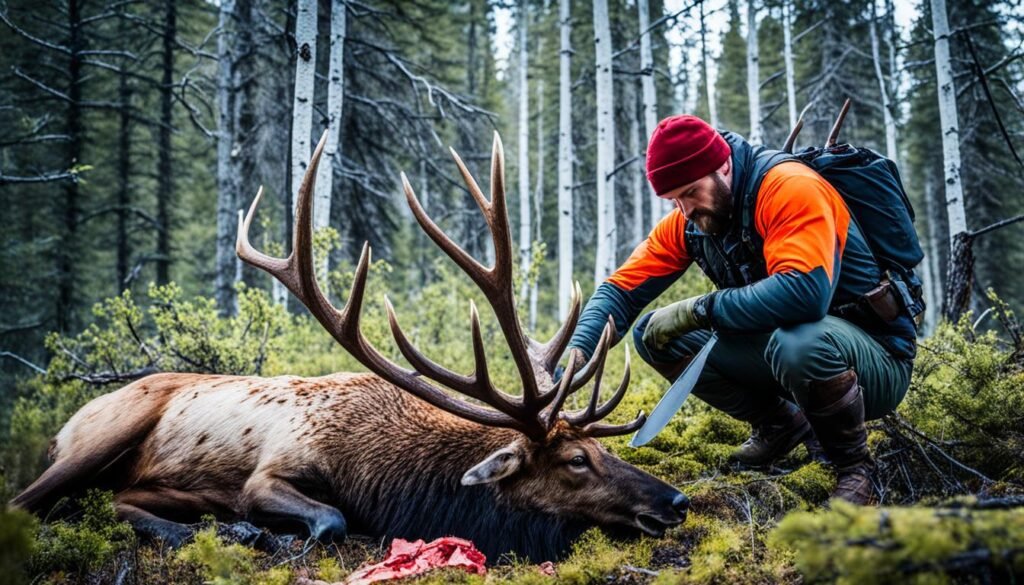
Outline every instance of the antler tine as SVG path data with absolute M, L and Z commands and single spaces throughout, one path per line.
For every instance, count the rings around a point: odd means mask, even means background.
M 582 425 L 592 421 L 598 406 L 601 382 L 608 350 L 611 344 L 611 339 L 613 335 L 614 325 L 611 316 L 604 329 L 598 347 L 587 366 L 594 364 L 592 372 L 587 378 L 578 375 L 570 384 L 577 389 L 592 375 L 594 380 L 594 385 L 588 405 L 584 410 L 563 414 L 564 419 L 574 425 Z
M 315 184 L 315 172 L 309 172 L 317 167 L 327 140 L 327 132 L 325 131 L 312 155 L 309 166 L 297 194 L 293 248 L 291 254 L 285 259 L 273 258 L 255 250 L 249 242 L 248 233 L 263 191 L 261 187 L 239 229 L 236 241 L 236 253 L 245 261 L 269 273 L 285 285 L 310 311 L 327 328 L 338 319 L 338 313 L 318 287 L 313 269 L 311 224 L 312 220 L 312 194 Z
M 609 425 L 602 423 L 595 423 L 588 425 L 583 429 L 584 433 L 592 437 L 606 437 L 627 434 L 635 431 L 641 427 L 646 421 L 646 414 L 641 410 L 633 421 L 629 423 L 618 425 Z
M 470 193 L 485 216 L 489 224 L 490 220 L 490 204 L 484 196 L 481 189 L 456 151 L 452 147 L 448 147 L 450 152 Z
M 623 398 L 628 387 L 631 375 L 631 369 L 630 365 L 631 357 L 628 344 L 623 344 L 625 350 L 624 367 L 624 371 L 623 376 L 615 392 L 611 398 L 599 407 L 596 410 L 592 418 L 589 422 L 596 422 L 601 420 L 607 416 L 616 408 Z
M 418 222 L 436 244 L 464 270 L 484 293 L 494 310 L 523 384 L 523 417 L 533 420 L 545 403 L 539 399 L 539 389 L 529 350 L 530 344 L 521 327 L 516 310 L 512 284 L 512 245 L 505 201 L 504 182 L 504 154 L 500 138 L 495 131 L 492 155 L 492 195 L 489 203 L 485 202 L 478 186 L 460 160 L 456 160 L 471 192 L 480 206 L 492 233 L 495 252 L 495 264 L 491 269 L 486 268 L 470 256 L 441 230 L 427 215 L 420 204 L 407 178 L 402 174 L 403 186 L 410 206 Z
M 561 409 L 564 403 L 571 391 L 571 381 L 579 365 L 582 361 L 582 354 L 576 349 L 570 351 L 569 361 L 564 372 L 559 384 L 555 398 L 550 407 L 545 422 L 546 426 L 549 430 L 554 426 L 559 417 Z
M 385 305 L 392 332 L 400 351 L 417 372 L 456 391 L 481 401 L 511 416 L 517 416 L 518 407 L 493 388 L 486 367 L 486 363 L 475 305 L 471 304 L 471 327 L 473 332 L 474 352 L 476 360 L 475 376 L 466 376 L 458 374 L 442 367 L 422 354 L 409 340 L 398 323 L 396 314 L 390 300 L 385 296 Z
M 567 318 L 550 340 L 539 348 L 540 359 L 545 369 L 549 372 L 553 371 L 570 340 L 577 325 L 580 314 L 582 295 L 578 281 L 575 281 L 571 296 L 571 304 Z
M 483 393 L 481 399 L 512 416 L 521 416 L 521 407 L 503 393 L 497 390 L 492 384 L 487 366 L 485 345 L 482 337 L 478 311 L 475 302 L 471 301 L 470 306 L 471 333 L 474 353 L 475 369 L 474 379 Z M 530 419 L 528 422 L 532 425 L 535 421 Z
M 284 282 L 281 277 L 287 276 L 288 260 L 284 259 L 271 257 L 256 250 L 250 244 L 248 234 L 255 212 L 263 194 L 263 188 L 261 185 L 246 214 L 239 208 L 238 213 L 239 219 L 236 240 L 236 254 L 248 263 L 265 271 Z
M 614 332 L 614 328 L 611 324 L 611 316 L 608 323 L 602 333 L 597 346 L 590 359 L 576 375 L 573 380 L 571 390 L 573 392 L 577 391 L 589 381 L 594 375 L 599 365 L 604 362 L 608 351 L 612 343 Z
M 840 131 L 851 104 L 851 100 L 847 98 L 831 130 L 825 145 L 826 148 L 832 147 L 836 144 L 838 137 Z
M 417 377 L 415 372 L 402 368 L 379 353 L 363 336 L 359 328 L 359 319 L 369 266 L 370 252 L 368 244 L 364 246 L 348 301 L 341 313 L 332 306 L 317 286 L 312 256 L 312 197 L 319 160 L 325 144 L 326 133 L 314 151 L 298 194 L 293 251 L 287 259 L 273 258 L 256 251 L 249 242 L 248 233 L 259 199 L 259 193 L 239 227 L 236 249 L 239 257 L 248 263 L 266 271 L 285 284 L 334 338 L 359 361 L 380 377 L 438 408 L 470 421 L 485 425 L 515 429 L 535 439 L 542 439 L 545 431 L 537 420 L 530 421 L 454 399 L 438 388 Z
M 565 413 L 561 416 L 572 425 L 582 426 L 592 419 L 596 411 L 598 405 L 600 392 L 600 387 L 604 369 L 605 361 L 602 360 L 597 363 L 593 389 L 588 404 L 582 412 L 578 411 L 571 413 Z
M 495 272 L 501 274 L 502 279 L 507 278 L 509 283 L 508 290 L 511 296 L 512 288 L 511 283 L 513 258 L 511 232 L 509 227 L 505 195 L 504 176 L 504 156 L 503 145 L 499 135 L 496 130 L 493 136 L 492 147 L 490 220 L 493 241 L 495 248 Z
M 417 221 L 421 227 L 428 235 L 456 264 L 466 272 L 477 285 L 486 290 L 488 289 L 489 281 L 487 277 L 488 269 L 481 264 L 467 253 L 456 243 L 447 236 L 426 213 L 419 201 L 406 175 L 402 171 L 401 178 L 408 203 Z

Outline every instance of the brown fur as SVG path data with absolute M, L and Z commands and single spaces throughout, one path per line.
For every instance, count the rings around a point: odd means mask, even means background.
M 53 465 L 11 503 L 42 513 L 59 498 L 90 485 L 109 465 L 120 461 L 113 487 L 120 516 L 167 539 L 168 520 L 189 521 L 209 512 L 227 520 L 248 518 L 271 526 L 304 524 L 313 535 L 343 536 L 346 529 L 377 536 L 432 537 L 449 533 L 491 542 L 489 554 L 511 551 L 539 558 L 554 557 L 566 543 L 552 541 L 548 548 L 533 549 L 527 533 L 564 529 L 571 536 L 590 525 L 638 529 L 638 513 L 670 526 L 683 520 L 678 491 L 609 454 L 600 443 L 563 422 L 554 428 L 544 443 L 532 443 L 517 431 L 483 426 L 441 411 L 371 374 L 338 374 L 316 378 L 261 378 L 159 373 L 86 403 L 56 436 Z M 516 472 L 484 485 L 459 485 L 463 474 L 495 452 L 511 445 L 522 461 Z M 581 470 L 568 464 L 577 454 L 586 457 L 590 467 Z M 510 527 L 485 523 L 518 525 L 520 534 L 500 535 Z

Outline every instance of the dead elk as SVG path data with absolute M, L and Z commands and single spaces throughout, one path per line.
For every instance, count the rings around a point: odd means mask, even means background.
M 53 465 L 11 503 L 42 514 L 59 498 L 98 482 L 113 489 L 118 513 L 139 531 L 178 545 L 191 534 L 182 523 L 211 513 L 224 520 L 246 519 L 269 528 L 305 528 L 315 539 L 341 539 L 351 532 L 381 537 L 428 538 L 450 535 L 471 539 L 492 560 L 507 552 L 536 561 L 558 558 L 578 535 L 591 526 L 629 533 L 658 535 L 684 520 L 689 502 L 677 489 L 612 455 L 595 439 L 636 430 L 645 417 L 617 426 L 599 422 L 621 401 L 629 381 L 628 351 L 624 378 L 607 403 L 599 400 L 600 381 L 614 331 L 610 322 L 590 361 L 572 350 L 565 374 L 556 386 L 551 375 L 567 345 L 580 311 L 580 292 L 575 288 L 571 316 L 545 345 L 526 337 L 516 316 L 512 279 L 513 254 L 505 202 L 502 147 L 495 134 L 489 201 L 455 152 L 451 151 L 470 191 L 486 217 L 494 241 L 495 265 L 487 268 L 468 255 L 427 217 L 403 174 L 408 203 L 425 232 L 479 285 L 493 309 L 522 382 L 519 396 L 497 390 L 489 376 L 477 310 L 470 305 L 470 335 L 476 366 L 472 375 L 455 374 L 430 360 L 410 343 L 387 302 L 390 325 L 399 349 L 415 370 L 408 370 L 382 356 L 361 334 L 359 320 L 369 262 L 369 248 L 364 247 L 346 308 L 338 312 L 320 291 L 313 272 L 310 200 L 324 140 L 316 148 L 299 193 L 292 255 L 285 259 L 271 258 L 251 248 L 247 235 L 260 195 L 240 223 L 237 245 L 239 257 L 279 278 L 344 348 L 374 373 L 343 373 L 316 378 L 219 376 L 169 373 L 150 376 L 89 402 L 58 433 L 51 454 Z M 578 412 L 562 411 L 567 396 L 594 381 L 588 405 Z M 439 389 L 442 385 L 474 400 L 461 400 Z

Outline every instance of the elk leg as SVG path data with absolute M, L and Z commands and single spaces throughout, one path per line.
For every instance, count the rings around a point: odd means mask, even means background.
M 155 512 L 163 513 L 196 515 L 216 511 L 207 499 L 200 494 L 159 487 L 151 488 L 134 488 L 116 494 L 114 498 L 115 506 L 119 518 L 130 523 L 136 531 L 148 537 L 162 540 L 173 548 L 181 547 L 192 535 L 193 531 L 185 525 L 159 516 Z
M 241 498 L 248 517 L 253 523 L 288 523 L 301 522 L 307 526 L 311 536 L 320 541 L 343 540 L 347 535 L 347 523 L 341 512 L 336 508 L 317 501 L 303 494 L 287 479 L 265 473 L 252 475 L 244 487 Z

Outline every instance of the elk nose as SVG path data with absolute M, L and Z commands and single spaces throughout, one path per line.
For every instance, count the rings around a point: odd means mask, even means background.
M 685 514 L 689 507 L 690 503 L 688 497 L 681 493 L 679 493 L 673 500 L 672 505 L 673 509 L 677 512 L 681 514 Z

